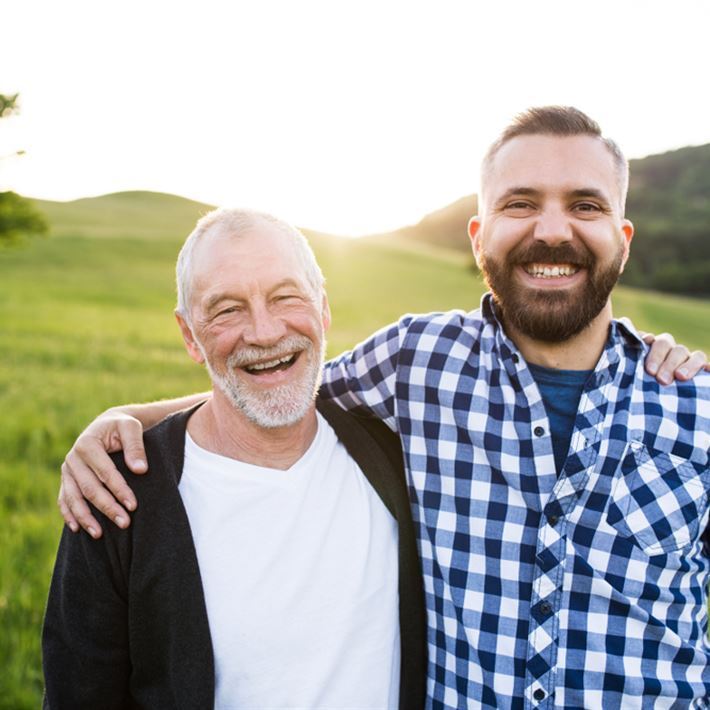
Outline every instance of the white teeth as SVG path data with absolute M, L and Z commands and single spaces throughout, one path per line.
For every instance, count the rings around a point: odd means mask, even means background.
M 246 366 L 246 370 L 254 370 L 258 371 L 271 368 L 276 367 L 281 364 L 289 363 L 294 357 L 294 353 L 289 355 L 281 358 L 262 363 L 257 363 L 250 365 Z
M 576 273 L 579 269 L 578 267 L 571 265 L 555 265 L 551 266 L 542 264 L 529 264 L 524 267 L 527 273 L 537 278 L 545 278 L 543 279 L 557 278 L 563 276 L 570 276 Z

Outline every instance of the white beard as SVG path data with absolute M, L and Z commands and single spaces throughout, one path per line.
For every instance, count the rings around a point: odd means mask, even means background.
M 235 408 L 242 412 L 249 420 L 263 428 L 275 428 L 293 425 L 304 417 L 312 405 L 321 382 L 325 347 L 324 340 L 318 350 L 312 341 L 304 336 L 293 335 L 285 338 L 276 346 L 269 348 L 246 348 L 231 354 L 227 361 L 227 373 L 218 373 L 205 356 L 205 363 L 213 383 L 220 389 L 231 402 Z M 302 376 L 296 381 L 266 390 L 255 391 L 245 382 L 235 375 L 235 369 L 250 361 L 275 359 L 295 350 L 301 350 L 299 359 L 306 358 L 306 369 Z

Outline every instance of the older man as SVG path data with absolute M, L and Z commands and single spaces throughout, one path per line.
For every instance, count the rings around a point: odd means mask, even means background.
M 586 115 L 570 107 L 545 107 L 527 111 L 501 133 L 483 161 L 480 214 L 469 223 L 474 253 L 491 290 L 477 311 L 405 317 L 326 366 L 324 395 L 386 421 L 402 438 L 424 574 L 429 628 L 428 703 L 433 708 L 492 707 L 686 707 L 710 697 L 710 661 L 707 644 L 707 586 L 710 561 L 702 540 L 708 521 L 709 445 L 708 374 L 664 387 L 644 371 L 645 345 L 633 327 L 613 319 L 609 295 L 629 256 L 633 225 L 623 216 L 629 169 L 622 153 Z M 105 470 L 101 454 L 85 435 L 81 447 L 92 468 Z M 105 436 L 127 421 L 110 414 L 91 429 Z M 125 425 L 123 444 L 139 438 Z M 77 463 L 72 472 L 83 479 L 87 472 Z
M 43 639 L 47 707 L 56 708 L 404 708 L 421 707 L 424 698 L 425 652 L 422 584 L 397 439 L 382 424 L 361 420 L 326 402 L 317 411 L 314 400 L 321 378 L 325 333 L 330 317 L 321 273 L 302 234 L 268 215 L 224 210 L 205 216 L 183 246 L 178 262 L 178 320 L 189 355 L 208 369 L 213 385 L 212 396 L 203 404 L 177 414 L 146 433 L 145 444 L 152 476 L 130 481 L 141 506 L 129 531 L 109 530 L 102 540 L 63 534 L 50 593 Z

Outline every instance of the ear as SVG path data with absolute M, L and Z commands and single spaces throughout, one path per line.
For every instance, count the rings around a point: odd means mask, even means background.
M 472 251 L 477 264 L 480 269 L 480 255 L 481 251 L 480 232 L 481 222 L 479 216 L 473 216 L 468 223 L 468 233 L 471 243 Z
M 187 351 L 190 356 L 196 363 L 201 364 L 204 362 L 204 356 L 200 347 L 195 339 L 191 328 L 180 313 L 175 310 L 175 318 L 180 328 Z
M 624 219 L 621 226 L 623 241 L 623 254 L 621 271 L 622 273 L 629 256 L 631 242 L 634 235 L 634 226 L 630 220 Z
M 327 296 L 327 294 L 323 290 L 322 301 L 322 306 L 321 315 L 324 331 L 326 331 L 329 329 L 331 322 L 331 313 Z

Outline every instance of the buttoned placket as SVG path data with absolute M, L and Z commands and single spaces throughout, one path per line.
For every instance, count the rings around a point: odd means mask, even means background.
M 530 608 L 525 706 L 528 710 L 554 707 L 554 693 L 559 647 L 559 624 L 564 592 L 563 584 L 566 564 L 567 520 L 574 506 L 579 503 L 597 459 L 605 414 L 608 402 L 603 390 L 611 382 L 620 354 L 611 347 L 603 353 L 594 372 L 587 381 L 580 402 L 572 439 L 573 453 L 569 455 L 553 489 L 542 508 L 536 550 L 535 571 Z M 501 350 L 507 371 L 519 381 L 521 377 L 528 382 L 520 387 L 526 395 L 530 392 L 537 394 L 532 401 L 528 395 L 528 403 L 531 413 L 530 426 L 537 470 L 542 457 L 549 461 L 553 449 L 549 421 L 538 389 L 529 371 L 524 376 L 522 370 L 527 368 L 521 356 L 508 341 Z M 549 476 L 549 470 L 538 471 L 544 477 Z M 506 357 L 506 349 L 511 353 Z

